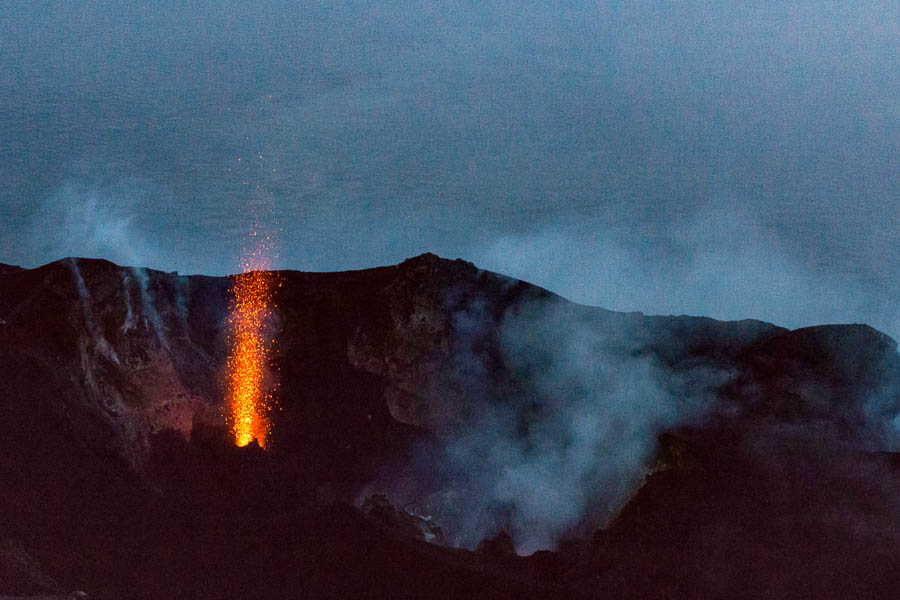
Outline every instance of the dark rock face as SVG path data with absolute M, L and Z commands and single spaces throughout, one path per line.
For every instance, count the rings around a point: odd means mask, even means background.
M 890 452 L 900 446 L 900 361 L 894 340 L 864 325 L 826 326 L 789 331 L 758 321 L 723 322 L 695 317 L 650 317 L 576 305 L 535 286 L 425 254 L 393 267 L 328 274 L 285 272 L 276 299 L 279 324 L 273 373 L 279 383 L 270 448 L 235 448 L 225 425 L 223 370 L 227 355 L 228 279 L 171 274 L 70 258 L 32 270 L 0 267 L 0 594 L 57 594 L 84 588 L 92 598 L 453 597 L 892 597 L 898 583 L 893 564 L 900 551 L 900 460 Z M 477 552 L 438 546 L 441 536 L 448 542 L 486 539 Z M 512 549 L 550 546 L 557 550 L 518 558 Z
M 479 545 L 476 551 L 477 553 L 491 556 L 497 558 L 502 558 L 509 557 L 515 554 L 515 548 L 511 537 L 504 531 L 502 531 L 493 538 L 489 540 L 483 540 Z
M 397 533 L 408 537 L 438 544 L 443 544 L 443 533 L 440 527 L 433 523 L 430 517 L 425 517 L 403 510 L 398 510 L 392 505 L 387 497 L 381 494 L 376 494 L 366 499 L 362 506 L 362 512 L 375 521 L 393 530 Z
M 0 276 L 11 273 L 13 273 L 25 270 L 17 266 L 0 263 Z
M 734 434 L 723 440 L 723 435 L 694 431 L 681 438 L 669 438 L 666 443 L 678 445 L 678 451 L 662 450 L 682 458 L 667 469 L 653 473 L 613 523 L 582 551 L 569 575 L 576 597 L 653 597 L 804 598 L 891 598 L 900 583 L 895 567 L 900 538 L 898 534 L 900 472 L 884 455 L 840 454 L 782 440 L 760 440 L 751 435 Z

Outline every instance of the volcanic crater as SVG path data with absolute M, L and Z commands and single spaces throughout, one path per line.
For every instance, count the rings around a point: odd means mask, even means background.
M 273 349 L 269 375 L 275 402 L 267 443 L 236 446 L 227 407 L 228 321 L 235 277 L 185 276 L 90 259 L 64 259 L 32 270 L 0 265 L 0 595 L 64 597 L 77 589 L 92 598 L 710 598 L 890 598 L 900 589 L 900 361 L 895 340 L 865 325 L 825 325 L 790 331 L 765 322 L 622 313 L 572 303 L 544 289 L 458 261 L 425 254 L 388 267 L 333 273 L 278 272 L 281 285 L 273 293 Z

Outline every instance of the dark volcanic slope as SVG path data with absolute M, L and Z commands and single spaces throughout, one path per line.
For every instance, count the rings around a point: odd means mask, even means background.
M 541 289 L 457 262 L 425 254 L 393 267 L 329 274 L 285 272 L 278 296 L 277 378 L 279 407 L 270 448 L 235 448 L 225 427 L 222 385 L 230 280 L 119 267 L 106 261 L 67 259 L 34 270 L 0 269 L 0 595 L 85 590 L 96 598 L 521 597 L 884 597 L 899 584 L 894 567 L 900 546 L 900 478 L 896 448 L 900 363 L 893 340 L 865 326 L 824 326 L 790 332 L 759 321 L 724 322 L 692 317 L 649 317 L 575 305 Z M 476 553 L 425 543 L 420 534 L 425 522 L 389 507 L 365 515 L 351 505 L 363 493 L 378 492 L 435 514 L 446 538 L 468 544 L 507 528 L 521 549 L 559 542 L 559 552 L 516 558 L 502 536 Z M 514 484 L 523 481 L 548 487 L 538 495 Z M 557 498 L 547 511 L 535 497 Z

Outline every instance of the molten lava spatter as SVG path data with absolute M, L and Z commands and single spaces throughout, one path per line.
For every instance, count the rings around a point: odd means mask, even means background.
M 262 152 L 255 152 L 257 161 L 245 161 L 239 156 L 234 164 L 243 186 L 255 185 L 253 196 L 247 203 L 248 214 L 252 219 L 251 233 L 246 238 L 240 263 L 241 273 L 233 277 L 231 310 L 229 320 L 229 354 L 227 366 L 227 404 L 229 412 L 228 418 L 237 446 L 246 446 L 256 439 L 261 447 L 265 447 L 271 430 L 270 414 L 274 402 L 272 394 L 276 386 L 272 376 L 271 361 L 272 345 L 277 332 L 274 320 L 274 293 L 281 282 L 280 277 L 270 270 L 271 262 L 276 256 L 274 236 L 278 230 L 278 221 L 274 218 L 274 194 L 265 191 L 265 166 Z
M 261 447 L 265 447 L 271 427 L 269 416 L 273 404 L 272 392 L 274 385 L 271 380 L 270 365 L 271 345 L 273 341 L 273 293 L 280 283 L 277 275 L 269 271 L 257 269 L 265 262 L 258 252 L 244 263 L 244 273 L 234 276 L 232 309 L 229 321 L 230 327 L 230 351 L 227 367 L 228 404 L 230 409 L 230 422 L 237 446 L 245 446 L 256 439 Z
M 275 333 L 273 296 L 275 291 L 282 284 L 279 275 L 269 270 L 268 254 L 272 251 L 272 240 L 253 232 L 250 237 L 256 247 L 240 263 L 243 272 L 233 277 L 231 312 L 229 319 L 229 348 L 227 375 L 229 420 L 236 445 L 245 446 L 255 439 L 264 449 L 271 428 L 269 417 L 273 403 L 272 393 L 276 386 L 272 378 L 271 357 Z

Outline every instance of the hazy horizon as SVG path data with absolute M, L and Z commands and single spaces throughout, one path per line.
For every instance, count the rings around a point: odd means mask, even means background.
M 0 178 L 0 262 L 32 267 L 67 256 L 90 256 L 171 271 L 220 275 L 237 270 L 242 246 L 254 223 L 277 238 L 276 268 L 333 271 L 392 264 L 428 251 L 532 282 L 578 302 L 651 314 L 696 314 L 722 319 L 757 318 L 790 327 L 835 322 L 864 322 L 900 338 L 900 178 L 896 164 L 900 149 L 899 15 L 894 2 L 840 3 L 620 3 L 580 0 L 535 4 L 497 0 L 474 5 L 462 2 L 302 3 L 163 2 L 149 6 L 113 0 L 82 5 L 4 2 L 0 23 Z

